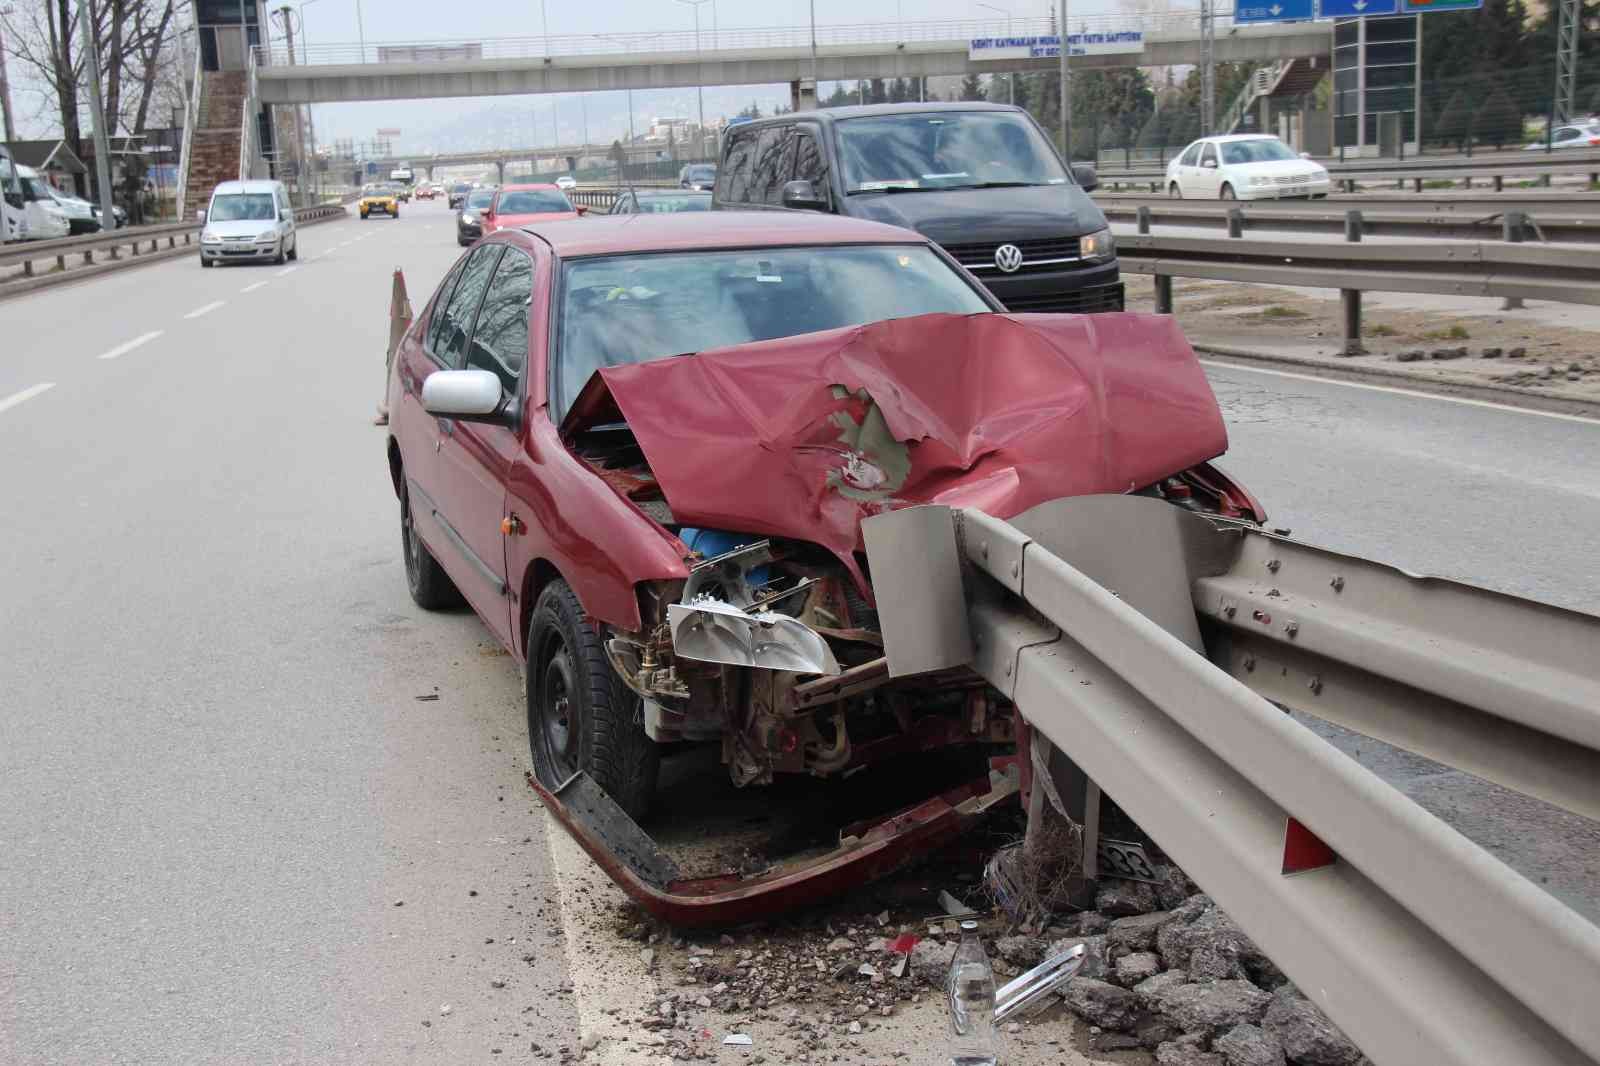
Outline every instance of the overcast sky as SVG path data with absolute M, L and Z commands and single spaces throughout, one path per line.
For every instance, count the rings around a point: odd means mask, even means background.
M 442 130 L 461 127 L 463 118 L 494 117 L 546 145 L 554 122 L 563 143 L 576 142 L 586 126 L 591 141 L 599 143 L 627 135 L 629 115 L 624 92 L 553 96 L 511 96 L 317 105 L 314 110 L 315 131 L 320 144 L 340 138 L 369 142 L 380 127 L 402 129 L 396 150 L 417 154 L 432 149 Z M 445 0 L 360 0 L 366 44 L 539 36 L 543 31 L 540 0 L 484 0 L 452 3 Z M 695 11 L 680 0 L 606 0 L 602 3 L 543 0 L 551 36 L 692 31 Z M 818 26 L 897 20 L 993 19 L 998 30 L 1004 17 L 969 0 L 814 0 Z M 709 49 L 714 7 L 719 30 L 807 25 L 808 0 L 713 0 L 699 7 L 703 45 Z M 311 47 L 358 42 L 357 0 L 291 0 L 303 13 L 302 37 Z M 636 91 L 632 96 L 635 130 L 641 132 L 652 116 L 697 117 L 696 96 L 693 90 Z M 786 85 L 714 88 L 704 94 L 707 119 L 736 112 L 754 100 L 765 110 L 788 97 Z M 22 135 L 42 137 L 59 131 L 48 107 L 37 117 L 39 98 L 16 100 Z M 1165 0 L 1069 0 L 1072 16 L 1105 14 L 1133 7 L 1165 7 Z M 992 0 L 1019 18 L 1046 18 L 1052 0 Z

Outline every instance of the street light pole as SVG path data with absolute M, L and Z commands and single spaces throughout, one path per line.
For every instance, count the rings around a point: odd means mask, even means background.
M 1071 101 L 1069 57 L 1070 53 L 1068 19 L 1068 0 L 1060 0 L 1059 52 L 1060 86 L 1059 100 L 1061 115 L 1062 139 L 1062 156 L 1070 169 L 1072 161 L 1071 155 L 1072 127 L 1070 105 Z
M 356 7 L 358 23 L 358 34 L 360 42 L 361 54 L 361 62 L 365 63 L 365 46 L 364 23 L 362 11 L 361 0 L 356 0 Z
M 628 127 L 629 147 L 633 144 L 634 136 L 632 93 L 631 84 L 627 87 Z M 629 41 L 604 34 L 593 35 L 601 39 L 618 41 L 624 45 L 624 54 L 629 54 L 630 50 Z
M 696 145 L 696 158 L 704 156 L 705 126 L 703 95 L 703 70 L 700 66 L 701 47 L 700 47 L 698 11 L 700 6 L 711 0 L 679 0 L 677 1 L 691 7 L 694 12 L 695 38 L 695 50 L 697 62 L 697 93 L 699 124 Z
M 545 0 L 540 0 L 541 19 L 544 49 L 545 56 L 547 59 L 551 56 L 550 50 L 548 24 Z
M 110 175 L 110 150 L 103 107 L 99 50 L 86 0 L 79 0 L 79 18 L 82 26 L 84 59 L 89 74 L 90 108 L 93 141 L 95 146 L 96 170 L 100 194 L 102 227 L 108 231 L 114 229 L 116 225 Z
M 1006 33 L 1008 38 L 1012 36 L 1012 12 L 1008 9 L 987 3 L 977 2 L 975 6 L 998 12 L 1006 17 Z M 1015 105 L 1015 71 L 1008 72 L 1008 103 Z

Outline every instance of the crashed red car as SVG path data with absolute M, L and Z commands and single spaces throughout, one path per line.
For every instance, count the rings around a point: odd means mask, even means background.
M 1198 510 L 1257 517 L 1253 500 L 1207 462 L 1226 449 L 1223 421 L 1197 360 L 1169 316 L 1010 314 L 938 247 L 912 232 L 832 215 L 729 212 L 595 219 L 502 230 L 465 253 L 399 341 L 389 385 L 389 466 L 400 505 L 407 580 L 418 605 L 437 609 L 464 597 L 525 668 L 533 782 L 580 841 L 637 899 L 678 923 L 737 920 L 881 873 L 949 836 L 1015 790 L 1013 709 L 974 673 L 889 678 L 859 522 L 886 509 L 931 502 L 979 508 L 1004 518 L 1063 495 L 1139 492 Z M 796 864 L 689 878 L 646 835 L 663 745 L 713 744 L 735 786 L 762 787 L 781 775 L 842 776 L 910 752 L 959 747 L 990 758 L 988 775 L 865 823 L 839 828 L 839 847 Z

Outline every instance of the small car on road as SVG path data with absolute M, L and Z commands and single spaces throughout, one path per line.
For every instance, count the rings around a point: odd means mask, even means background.
M 555 179 L 554 184 L 563 190 L 570 190 L 576 188 L 577 184 L 576 179 L 569 175 L 562 175 Z
M 277 180 L 225 181 L 215 188 L 206 211 L 201 236 L 201 264 L 208 269 L 218 263 L 260 261 L 280 263 L 299 258 L 296 220 L 285 185 Z
M 480 214 L 491 205 L 498 190 L 496 186 L 485 186 L 469 190 L 456 217 L 457 239 L 458 245 L 465 247 L 482 236 L 484 232 Z
M 472 184 L 468 182 L 457 182 L 448 187 L 447 205 L 452 209 L 459 209 L 465 202 L 467 197 L 473 190 Z
M 402 333 L 389 373 L 387 453 L 409 594 L 425 610 L 467 602 L 525 670 L 532 769 L 550 791 L 582 772 L 635 820 L 652 807 L 662 746 L 694 741 L 718 745 L 734 786 L 765 786 L 784 773 L 836 779 L 893 757 L 945 748 L 976 760 L 1014 739 L 1011 711 L 968 676 L 889 678 L 858 524 L 884 508 L 957 501 L 1004 518 L 1063 495 L 1136 491 L 1189 508 L 1239 516 L 1255 504 L 1207 462 L 1226 448 L 1226 432 L 1202 368 L 1169 315 L 1007 315 L 989 291 L 930 240 L 899 227 L 810 213 L 689 212 L 542 223 L 498 230 L 464 253 Z
M 1203 138 L 1194 142 L 1167 165 L 1166 188 L 1171 198 L 1245 200 L 1327 197 L 1331 184 L 1327 169 L 1307 156 L 1298 154 L 1276 136 L 1234 135 Z
M 1600 147 L 1600 121 L 1584 121 L 1571 124 L 1557 126 L 1550 134 L 1548 147 L 1555 149 L 1572 149 Z M 1542 139 L 1525 145 L 1523 151 L 1541 151 L 1547 148 L 1546 140 Z
M 680 188 L 698 191 L 708 191 L 714 188 L 718 170 L 715 164 L 690 164 L 680 168 L 679 181 Z
M 371 184 L 365 187 L 358 203 L 359 217 L 364 220 L 375 214 L 384 214 L 396 219 L 399 215 L 399 200 L 392 190 L 382 185 Z
M 573 205 L 563 190 L 553 184 L 514 184 L 501 187 L 480 215 L 480 224 L 485 234 L 508 228 L 518 228 L 530 224 L 576 218 L 586 213 L 588 208 Z

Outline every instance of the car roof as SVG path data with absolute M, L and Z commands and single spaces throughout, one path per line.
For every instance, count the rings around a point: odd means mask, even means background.
M 820 120 L 827 122 L 857 118 L 926 113 L 955 112 L 1022 112 L 1022 108 L 1006 104 L 970 101 L 938 102 L 937 101 L 888 104 L 853 105 L 818 109 L 812 111 L 774 116 L 740 124 L 732 129 L 740 131 L 803 119 Z
M 678 188 L 646 188 L 642 189 L 628 189 L 639 198 L 662 197 L 702 197 L 709 198 L 713 193 L 709 190 L 694 190 Z
M 1255 140 L 1265 140 L 1282 141 L 1278 136 L 1271 134 L 1235 134 L 1233 135 L 1222 135 L 1199 138 L 1199 140 L 1215 143 L 1235 142 Z
M 275 191 L 280 183 L 272 180 L 233 180 L 219 183 L 214 190 L 214 194 L 225 193 L 259 193 Z
M 552 183 L 521 183 L 517 184 L 510 184 L 500 187 L 500 191 L 511 191 L 558 190 L 560 187 Z
M 881 244 L 890 243 L 927 245 L 931 242 L 916 232 L 876 222 L 810 212 L 707 211 L 703 212 L 592 217 L 530 224 L 517 230 L 544 241 L 560 256 L 571 257 L 658 251 L 712 250 L 807 245 Z

